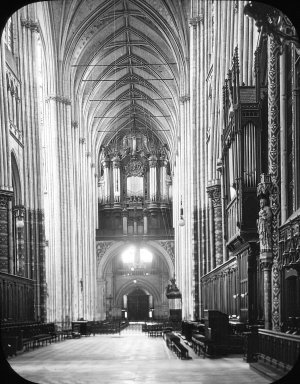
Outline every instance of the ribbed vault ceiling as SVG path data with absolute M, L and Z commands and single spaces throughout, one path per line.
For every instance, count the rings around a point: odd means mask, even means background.
M 70 77 L 70 90 L 80 110 L 78 117 L 84 124 L 93 143 L 105 144 L 117 134 L 136 129 L 148 134 L 155 132 L 162 142 L 168 143 L 170 148 L 176 136 L 179 101 L 182 86 L 179 79 L 185 73 L 186 57 L 186 13 L 179 1 L 157 0 L 105 0 L 101 1 L 88 0 L 80 1 L 50 2 L 52 21 L 55 25 L 55 37 L 58 49 L 58 55 L 63 65 L 61 69 L 66 78 L 68 73 Z

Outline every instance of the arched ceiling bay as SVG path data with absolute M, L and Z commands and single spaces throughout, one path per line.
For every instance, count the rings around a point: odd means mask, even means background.
M 187 45 L 185 12 L 180 1 L 158 0 L 87 0 L 83 1 L 52 1 L 50 7 L 59 56 L 64 65 L 62 72 L 66 78 L 68 73 L 70 84 L 70 90 L 77 110 L 77 118 L 91 141 L 99 149 L 101 144 L 107 144 L 112 137 L 131 130 L 136 129 L 148 134 L 154 132 L 157 137 L 172 148 L 178 127 L 179 98 L 182 86 L 180 79 L 183 75 L 187 55 L 185 51 Z

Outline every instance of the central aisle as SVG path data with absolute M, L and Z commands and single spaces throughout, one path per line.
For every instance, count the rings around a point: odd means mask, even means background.
M 262 384 L 270 382 L 250 369 L 241 357 L 227 357 L 218 359 L 198 358 L 192 351 L 190 360 L 179 360 L 167 347 L 162 337 L 152 338 L 141 332 L 141 328 L 137 326 L 132 326 L 119 334 L 113 335 L 99 335 L 68 340 L 52 344 L 46 347 L 41 347 L 9 359 L 9 363 L 15 371 L 23 377 L 35 383 L 50 384 L 133 384 L 141 383 L 145 384 L 172 383 L 196 384 L 203 383 L 207 384 L 218 383 L 242 384 L 252 383 Z

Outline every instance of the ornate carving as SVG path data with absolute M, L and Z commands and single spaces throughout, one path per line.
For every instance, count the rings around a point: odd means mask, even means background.
M 280 323 L 279 319 L 280 307 L 280 284 L 278 262 L 278 229 L 279 225 L 278 223 L 280 206 L 278 189 L 279 181 L 279 174 L 278 170 L 279 164 L 279 160 L 278 156 L 279 150 L 279 119 L 278 96 L 278 86 L 277 75 L 278 71 L 277 64 L 279 51 L 278 46 L 272 37 L 269 37 L 268 42 L 268 119 L 269 165 L 268 169 L 272 182 L 272 191 L 270 195 L 270 204 L 273 215 L 272 225 L 273 229 L 272 233 L 273 247 L 272 287 L 273 298 L 272 301 L 272 313 L 273 329 L 280 332 Z
M 151 168 L 155 168 L 157 165 L 157 158 L 154 156 L 150 156 L 149 161 L 149 167 Z
M 190 96 L 188 95 L 182 95 L 184 96 L 180 96 L 179 99 L 180 103 L 183 103 L 190 100 Z
M 271 195 L 273 190 L 273 186 L 271 178 L 271 175 L 267 174 L 261 174 L 261 182 L 258 184 L 257 189 L 257 196 L 262 198 L 263 197 L 269 196 Z
M 173 263 L 174 266 L 175 264 L 175 260 L 174 245 L 174 241 L 166 240 L 161 240 L 157 242 L 166 250 L 170 257 Z
M 11 199 L 11 197 L 7 195 L 0 195 L 0 209 L 3 208 L 7 209 L 8 208 L 8 204 Z
M 112 241 L 102 241 L 97 243 L 97 264 L 99 264 L 102 259 L 102 258 L 107 250 L 109 249 L 114 242 Z
M 62 103 L 66 105 L 71 105 L 71 102 L 69 98 L 57 95 L 51 95 L 47 98 L 46 102 L 49 102 L 50 100 L 54 100 L 53 101 Z
M 195 28 L 196 28 L 197 24 L 199 24 L 201 20 L 200 17 L 201 16 L 195 16 L 197 17 L 193 17 L 189 19 L 189 25 Z M 202 21 L 203 19 L 203 14 L 202 16 Z
M 120 163 L 120 158 L 116 156 L 117 157 L 115 157 L 112 159 L 113 163 L 113 168 L 117 168 L 116 169 L 120 168 L 121 162 Z
M 81 144 L 85 144 L 86 140 L 85 138 L 79 138 L 79 143 Z
M 221 206 L 221 185 L 219 184 L 215 184 L 217 185 L 212 185 L 207 187 L 207 192 L 210 198 L 211 198 L 215 208 Z
M 79 128 L 78 127 L 78 122 L 76 121 L 72 121 L 71 126 L 75 129 Z
M 22 17 L 21 21 L 21 25 L 26 28 L 28 28 L 35 32 L 40 32 L 40 28 L 38 22 L 36 22 L 30 19 L 23 19 Z
M 267 201 L 266 198 L 261 198 L 260 203 L 259 220 L 258 218 L 257 224 L 260 242 L 260 246 L 261 252 L 271 252 L 272 250 L 272 212 L 271 208 L 267 205 Z
M 126 176 L 143 176 L 144 174 L 144 167 L 142 162 L 138 160 L 132 158 L 125 168 L 125 172 Z

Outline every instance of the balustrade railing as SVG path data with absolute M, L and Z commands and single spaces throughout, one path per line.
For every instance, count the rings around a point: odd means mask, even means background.
M 257 356 L 265 362 L 267 362 L 273 366 L 277 368 L 281 369 L 285 371 L 289 371 L 293 367 L 300 355 L 300 336 L 281 333 L 269 330 L 260 329 L 258 332 L 258 351 Z

